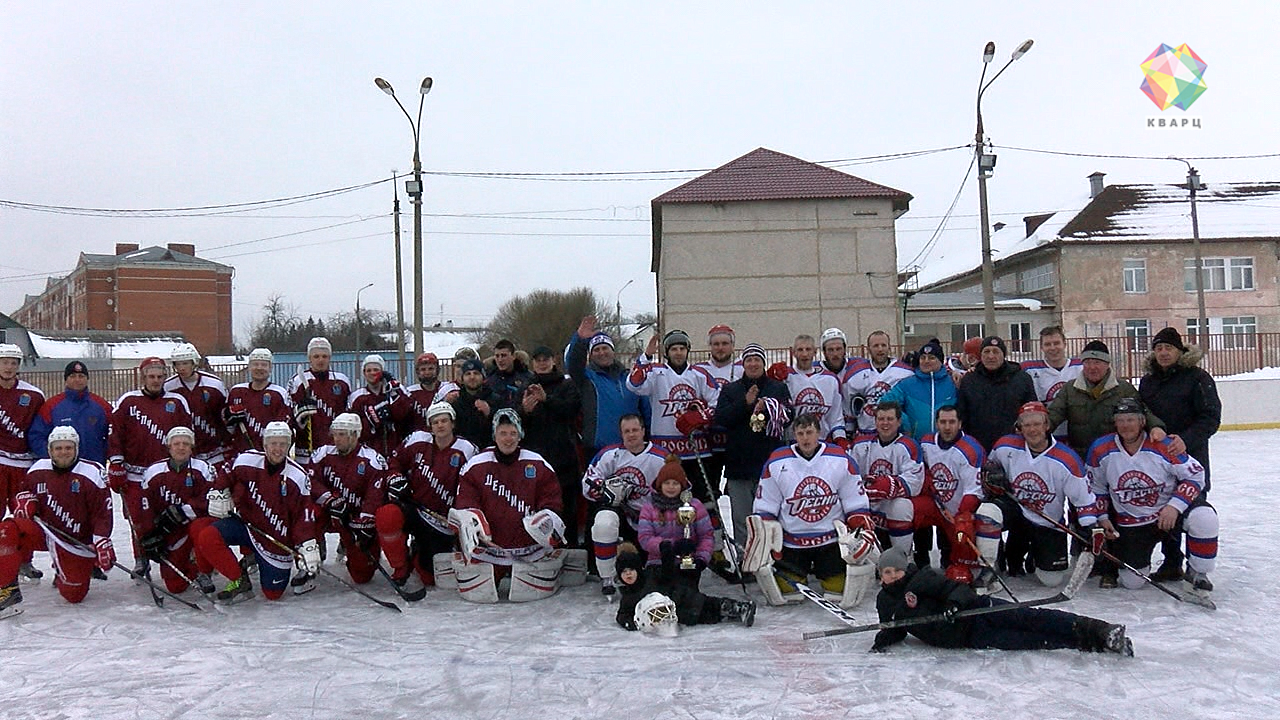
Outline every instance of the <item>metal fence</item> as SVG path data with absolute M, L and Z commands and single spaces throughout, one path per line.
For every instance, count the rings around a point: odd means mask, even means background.
M 1208 336 L 1208 350 L 1199 365 L 1217 377 L 1239 374 L 1265 367 L 1280 367 L 1280 333 L 1260 333 L 1249 335 L 1213 334 Z M 1099 339 L 1106 343 L 1112 356 L 1112 366 L 1119 377 L 1138 378 L 1144 374 L 1150 350 L 1150 338 L 1105 337 L 1101 338 L 1070 338 L 1067 343 L 1069 355 L 1078 355 L 1088 341 Z M 90 390 L 110 401 L 139 386 L 136 369 L 93 370 L 90 374 Z M 61 392 L 65 386 L 62 371 L 27 371 L 21 373 L 21 378 L 38 387 L 48 396 Z M 211 370 L 229 386 L 248 380 L 245 363 L 214 366 Z M 1009 341 L 1009 359 L 1019 362 L 1039 357 L 1038 341 Z M 350 357 L 336 356 L 331 365 L 332 369 L 347 374 L 355 387 L 361 385 L 359 361 L 352 353 Z M 286 387 L 300 365 L 295 362 L 276 362 L 273 367 L 272 380 Z M 767 364 L 790 361 L 790 348 L 766 348 Z M 440 358 L 441 378 L 453 379 L 452 358 Z M 690 362 L 699 362 L 710 357 L 706 350 L 690 352 Z M 914 345 L 892 347 L 891 351 L 896 357 L 919 347 Z M 388 352 L 385 356 L 388 369 L 396 368 L 396 356 Z M 619 361 L 629 365 L 633 356 L 618 354 Z M 414 382 L 411 370 L 402 379 L 408 384 Z M 950 352 L 961 352 L 961 347 L 950 347 Z

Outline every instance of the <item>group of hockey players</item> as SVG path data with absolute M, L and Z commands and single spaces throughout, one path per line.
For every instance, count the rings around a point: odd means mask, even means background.
M 702 595 L 700 577 L 707 567 L 735 582 L 754 582 L 771 606 L 801 601 L 813 577 L 829 601 L 853 608 L 880 582 L 882 621 L 898 618 L 891 598 L 909 581 L 973 607 L 1009 575 L 1030 574 L 1050 588 L 1067 581 L 1070 532 L 1081 538 L 1073 549 L 1120 560 L 1099 565 L 1103 587 L 1143 585 L 1157 544 L 1167 559 L 1155 579 L 1185 581 L 1189 591 L 1207 596 L 1217 547 L 1217 515 L 1207 500 L 1207 446 L 1220 412 L 1213 384 L 1175 330 L 1160 333 L 1141 392 L 1112 374 L 1106 345 L 1092 341 L 1080 358 L 1067 358 L 1061 329 L 1042 332 L 1043 359 L 1017 365 L 1000 337 L 975 338 L 951 358 L 934 339 L 901 359 L 891 357 L 889 335 L 874 331 L 865 340 L 866 357 L 852 356 L 842 330 L 796 336 L 789 362 L 766 363 L 765 349 L 750 343 L 737 353 L 733 328 L 718 324 L 707 333 L 708 360 L 691 364 L 692 339 L 680 329 L 656 336 L 629 369 L 617 363 L 612 339 L 586 317 L 561 358 L 544 346 L 529 356 L 502 340 L 490 360 L 456 358 L 454 383 L 444 379 L 433 353 L 416 358 L 414 385 L 399 384 L 377 354 L 364 357 L 359 387 L 330 367 L 331 346 L 317 337 L 287 388 L 271 382 L 272 353 L 260 347 L 248 355 L 248 380 L 232 387 L 203 369 L 191 344 L 138 365 L 140 385 L 107 408 L 71 404 L 87 383 L 83 363 L 67 365 L 67 395 L 50 399 L 18 377 L 19 348 L 0 344 L 0 488 L 12 517 L 0 523 L 0 616 L 20 611 L 20 578 L 38 580 L 31 553 L 49 550 L 59 593 L 71 603 L 84 599 L 95 573 L 119 566 L 111 540 L 114 494 L 130 526 L 134 575 L 148 580 L 155 564 L 169 593 L 197 589 L 229 604 L 253 596 L 254 578 L 267 599 L 308 592 L 325 568 L 330 535 L 352 583 L 368 583 L 380 570 L 405 600 L 422 600 L 428 586 L 455 588 L 468 602 L 535 601 L 597 572 L 605 596 L 619 598 L 619 625 L 667 632 L 673 623 L 754 622 L 755 604 Z M 1056 645 L 1123 650 L 1123 631 L 1096 621 L 1069 643 L 1058 619 Z M 935 531 L 942 571 L 928 569 Z M 728 495 L 731 518 L 720 518 L 720 494 Z M 877 637 L 877 650 L 901 637 Z

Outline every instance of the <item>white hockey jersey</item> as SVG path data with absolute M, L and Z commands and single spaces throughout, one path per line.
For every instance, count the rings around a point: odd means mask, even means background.
M 694 367 L 706 373 L 715 388 L 707 398 L 708 407 L 713 413 L 718 401 L 719 393 L 724 386 L 743 377 L 743 369 L 740 361 L 731 361 L 722 366 L 718 366 L 711 360 L 695 363 Z M 727 443 L 727 434 L 724 428 L 713 422 L 708 431 L 709 443 L 711 452 L 723 452 Z
M 621 508 L 632 527 L 637 527 L 641 507 L 647 502 L 652 490 L 652 485 L 670 453 L 649 441 L 640 453 L 634 454 L 621 444 L 608 445 L 600 450 L 590 463 L 582 480 L 583 496 L 594 503 L 603 501 L 602 490 L 607 479 L 616 477 L 624 480 L 634 488 Z
M 1194 459 L 1185 454 L 1175 456 L 1169 449 L 1169 438 L 1157 443 L 1145 435 L 1143 444 L 1136 453 L 1129 455 L 1116 433 L 1098 439 L 1089 450 L 1088 471 L 1091 490 L 1098 496 L 1108 496 L 1111 508 L 1115 511 L 1117 524 L 1123 526 L 1140 526 L 1155 522 L 1161 509 L 1171 504 L 1183 514 L 1203 491 L 1204 477 L 1203 467 Z
M 786 382 L 790 395 L 795 418 L 805 414 L 812 414 L 820 420 L 820 437 L 825 440 L 832 440 L 838 437 L 846 437 L 842 399 L 839 380 L 836 375 L 816 364 L 808 372 L 791 367 Z
M 757 489 L 752 512 L 766 519 L 779 521 L 782 529 L 784 546 L 795 548 L 817 547 L 835 542 L 838 538 L 834 524 L 848 521 L 853 515 L 869 513 L 868 503 L 857 468 L 851 458 L 837 446 L 820 442 L 816 455 L 809 459 L 804 458 L 793 445 L 777 449 L 767 460 Z
M 846 403 L 845 414 L 851 419 L 848 429 L 851 433 L 868 434 L 875 434 L 875 412 L 881 397 L 900 381 L 914 374 L 914 369 L 899 361 L 890 362 L 884 370 L 877 370 L 870 361 L 859 358 L 850 362 L 854 364 L 842 387 L 843 398 Z M 856 399 L 861 398 L 863 402 L 859 411 L 855 413 Z
M 1021 364 L 1022 369 L 1032 377 L 1037 397 L 1043 403 L 1047 406 L 1067 384 L 1079 377 L 1083 368 L 1083 361 L 1078 358 L 1069 358 L 1067 364 L 1061 369 L 1054 368 L 1043 359 L 1026 361 Z M 1065 421 L 1052 431 L 1055 436 L 1062 438 L 1066 437 L 1067 427 Z
M 998 440 L 991 450 L 990 457 L 1000 463 L 1008 476 L 1014 498 L 1021 504 L 1024 517 L 1034 524 L 1045 528 L 1053 525 L 1028 508 L 1032 507 L 1062 523 L 1066 501 L 1081 510 L 1080 521 L 1081 526 L 1091 526 L 1097 519 L 1090 511 L 1097 499 L 1089 490 L 1082 461 L 1065 443 L 1060 443 L 1050 436 L 1050 447 L 1034 457 L 1021 435 L 1007 435 Z
M 688 366 L 680 373 L 663 363 L 647 363 L 642 355 L 628 377 L 627 388 L 635 394 L 649 398 L 652 411 L 649 426 L 650 440 L 684 460 L 709 456 L 705 434 L 699 434 L 693 439 L 677 431 L 676 420 L 685 410 L 690 401 L 697 400 L 704 403 L 713 412 L 718 392 L 710 376 L 693 366 Z
M 921 438 L 920 445 L 926 476 L 926 483 L 939 503 L 953 516 L 963 509 L 972 513 L 983 498 L 979 473 L 986 456 L 979 443 L 972 437 L 961 433 L 952 444 L 945 446 L 938 439 L 936 434 L 930 433 Z
M 900 434 L 897 438 L 888 444 L 882 444 L 877 435 L 862 438 L 853 444 L 849 452 L 863 478 L 869 478 L 882 475 L 889 476 L 905 490 L 903 497 L 914 497 L 921 494 L 924 488 L 925 476 L 920 447 L 918 443 L 908 436 Z

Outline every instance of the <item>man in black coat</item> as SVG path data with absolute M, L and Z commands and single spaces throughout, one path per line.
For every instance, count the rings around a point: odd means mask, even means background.
M 747 535 L 746 518 L 751 512 L 755 493 L 764 464 L 772 452 L 785 443 L 783 429 L 790 418 L 790 393 L 785 383 L 765 375 L 766 356 L 761 345 L 750 343 L 742 351 L 743 378 L 726 385 L 721 389 L 714 416 L 716 424 L 725 428 L 727 435 L 725 461 L 726 492 L 730 498 L 734 538 L 737 543 L 745 542 Z M 764 415 L 763 422 L 757 419 L 758 430 L 753 428 L 752 415 Z
M 483 364 L 477 359 L 465 361 L 462 365 L 461 384 L 457 397 L 450 402 L 456 413 L 455 434 L 468 440 L 481 449 L 492 446 L 493 440 L 491 416 L 496 409 L 493 392 L 484 384 Z
M 979 363 L 963 376 L 957 391 L 957 407 L 965 432 L 973 436 L 988 453 L 999 438 L 1013 432 L 1019 408 L 1025 403 L 1038 400 L 1033 379 L 1019 364 L 1006 360 L 1007 349 L 1003 340 L 996 336 L 989 336 L 982 341 Z
M 1166 327 L 1155 335 L 1145 374 L 1141 379 L 1138 392 L 1148 411 L 1162 420 L 1169 435 L 1180 438 L 1186 449 L 1186 453 L 1197 460 L 1204 469 L 1204 494 L 1210 491 L 1209 438 L 1217 432 L 1221 421 L 1221 403 L 1213 376 L 1197 365 L 1204 354 L 1198 346 L 1185 346 L 1176 328 Z M 1153 576 L 1156 580 L 1175 581 L 1182 578 L 1182 556 L 1179 537 L 1173 537 L 1162 543 L 1163 563 Z
M 532 354 L 533 380 L 524 391 L 520 407 L 525 429 L 524 447 L 540 454 L 552 466 L 560 483 L 564 512 L 566 546 L 579 547 L 578 499 L 582 493 L 577 434 L 575 427 L 581 408 L 581 392 L 557 367 L 552 349 L 540 345 Z

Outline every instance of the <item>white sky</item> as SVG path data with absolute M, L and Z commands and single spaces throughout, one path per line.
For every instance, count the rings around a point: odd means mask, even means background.
M 702 3 L 418 3 L 281 2 L 176 7 L 157 3 L 7 3 L 0 7 L 0 200 L 62 206 L 129 209 L 204 206 L 287 197 L 375 181 L 412 167 L 409 122 L 371 80 L 383 75 L 414 113 L 422 76 L 436 80 L 424 110 L 423 159 L 427 171 L 565 172 L 712 168 L 762 145 L 815 162 L 953 146 L 973 142 L 974 98 L 985 41 L 997 41 L 996 70 L 1028 36 L 1036 43 L 983 98 L 988 137 L 997 145 L 1104 154 L 1214 156 L 1275 153 L 1276 102 L 1264 83 L 1280 64 L 1274 33 L 1280 14 L 1274 3 L 937 3 Z M 592 286 L 611 303 L 621 287 L 624 313 L 654 310 L 648 201 L 693 175 L 598 183 L 438 177 L 426 177 L 427 318 L 481 323 L 508 297 L 540 287 Z M 87 217 L 0 208 L 0 310 L 12 312 L 51 275 L 68 273 L 80 251 L 110 253 L 116 242 L 195 242 L 199 255 L 236 266 L 234 314 L 238 337 L 270 293 L 280 292 L 305 315 L 346 311 L 366 282 L 363 306 L 394 309 L 390 182 L 335 198 L 231 216 L 186 218 Z M 989 186 L 994 219 L 1019 224 L 1023 215 L 1058 208 L 1085 192 L 1089 172 L 1104 170 L 1110 183 L 1179 182 L 1186 167 L 1170 161 L 1068 158 L 996 148 L 1000 163 Z M 898 227 L 900 265 L 915 257 L 950 204 L 972 155 L 963 150 L 841 169 L 916 196 Z M 1208 91 L 1188 110 L 1159 111 L 1140 91 L 1140 63 L 1161 43 L 1188 43 L 1207 64 Z M 954 217 L 928 262 L 977 263 L 976 187 L 970 177 Z M 1280 159 L 1196 161 L 1205 182 L 1280 179 Z M 1202 118 L 1202 129 L 1147 129 L 1147 117 Z M 411 214 L 402 201 L 406 299 L 411 301 Z M 480 218 L 497 212 L 539 219 Z

